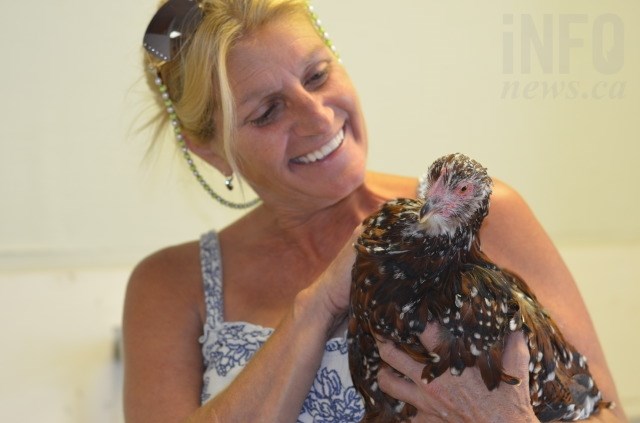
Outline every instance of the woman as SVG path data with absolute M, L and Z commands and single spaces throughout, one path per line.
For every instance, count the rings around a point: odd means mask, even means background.
M 170 0 L 157 14 L 145 35 L 148 65 L 176 131 L 178 142 L 199 182 L 222 204 L 238 207 L 246 206 L 227 202 L 209 188 L 190 159 L 190 152 L 198 155 L 224 175 L 230 187 L 233 174 L 240 174 L 259 196 L 261 204 L 219 233 L 208 233 L 200 241 L 167 248 L 145 259 L 133 272 L 128 288 L 124 316 L 125 356 L 125 414 L 129 422 L 232 422 L 359 421 L 363 406 L 349 379 L 344 334 L 353 253 L 353 235 L 361 221 L 388 198 L 416 196 L 417 180 L 365 172 L 367 134 L 357 94 L 304 0 Z M 599 344 L 578 291 L 560 257 L 522 199 L 500 182 L 494 190 L 491 212 L 480 232 L 486 252 L 500 264 L 522 274 L 569 335 L 570 340 L 590 358 L 591 369 L 606 399 L 619 401 Z M 392 371 L 380 373 L 380 389 L 419 408 L 415 421 L 536 421 L 529 403 L 527 384 L 487 391 L 474 368 L 459 377 L 446 375 L 427 385 L 420 383 L 421 366 L 388 344 L 380 344 L 382 359 L 417 383 L 396 377 Z M 528 355 L 522 338 L 514 335 L 509 341 L 504 365 L 511 374 L 527 376 Z M 605 410 L 592 420 L 624 421 L 623 412 Z M 432 327 L 421 336 L 425 345 L 433 342 Z

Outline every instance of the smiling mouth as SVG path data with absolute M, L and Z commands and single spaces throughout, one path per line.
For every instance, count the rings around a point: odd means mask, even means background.
M 344 138 L 344 128 L 342 128 L 335 137 L 317 150 L 307 154 L 291 159 L 291 163 L 302 164 L 308 164 L 316 162 L 322 160 L 328 156 L 339 148 L 343 142 Z

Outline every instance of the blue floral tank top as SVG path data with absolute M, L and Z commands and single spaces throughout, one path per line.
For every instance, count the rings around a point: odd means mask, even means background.
M 273 329 L 245 322 L 225 322 L 223 316 L 222 273 L 220 249 L 216 232 L 212 231 L 201 236 L 200 248 L 206 310 L 206 318 L 203 335 L 200 339 L 205 367 L 201 402 L 205 402 L 219 393 L 234 379 L 255 353 L 267 340 L 272 333 Z M 329 340 L 326 344 L 323 358 L 315 379 L 308 395 L 304 402 L 297 423 L 340 423 L 359 422 L 364 414 L 363 402 L 353 385 L 348 366 L 347 345 L 346 336 Z

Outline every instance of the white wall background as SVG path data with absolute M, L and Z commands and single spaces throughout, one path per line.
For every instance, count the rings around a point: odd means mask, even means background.
M 359 89 L 369 123 L 371 169 L 418 176 L 436 156 L 459 150 L 480 159 L 494 175 L 516 187 L 527 199 L 560 248 L 587 299 L 628 414 L 640 416 L 640 388 L 637 383 L 640 318 L 637 313 L 640 249 L 640 190 L 637 164 L 640 150 L 640 3 L 634 1 L 599 2 L 594 0 L 540 1 L 534 3 L 402 0 L 397 1 L 317 0 L 315 6 Z M 3 2 L 0 18 L 0 91 L 5 99 L 0 105 L 1 138 L 0 171 L 0 318 L 4 340 L 0 355 L 0 421 L 119 422 L 119 366 L 112 360 L 114 332 L 119 324 L 123 292 L 130 269 L 142 256 L 162 246 L 191 239 L 211 227 L 219 228 L 239 215 L 216 205 L 196 186 L 167 139 L 165 149 L 143 161 L 151 133 L 135 131 L 148 116 L 152 101 L 140 73 L 140 39 L 155 8 L 156 0 L 95 2 L 53 0 L 46 2 Z M 212 173 L 209 178 L 221 189 L 221 179 Z M 506 84 L 520 87 L 504 94 Z

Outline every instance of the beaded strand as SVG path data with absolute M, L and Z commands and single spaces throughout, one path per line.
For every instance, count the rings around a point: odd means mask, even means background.
M 335 46 L 331 40 L 329 36 L 328 32 L 326 32 L 322 26 L 322 22 L 315 11 L 314 6 L 309 3 L 308 5 L 308 9 L 310 17 L 315 28 L 323 40 L 325 45 L 331 50 L 338 60 L 340 63 L 341 61 L 340 56 Z

